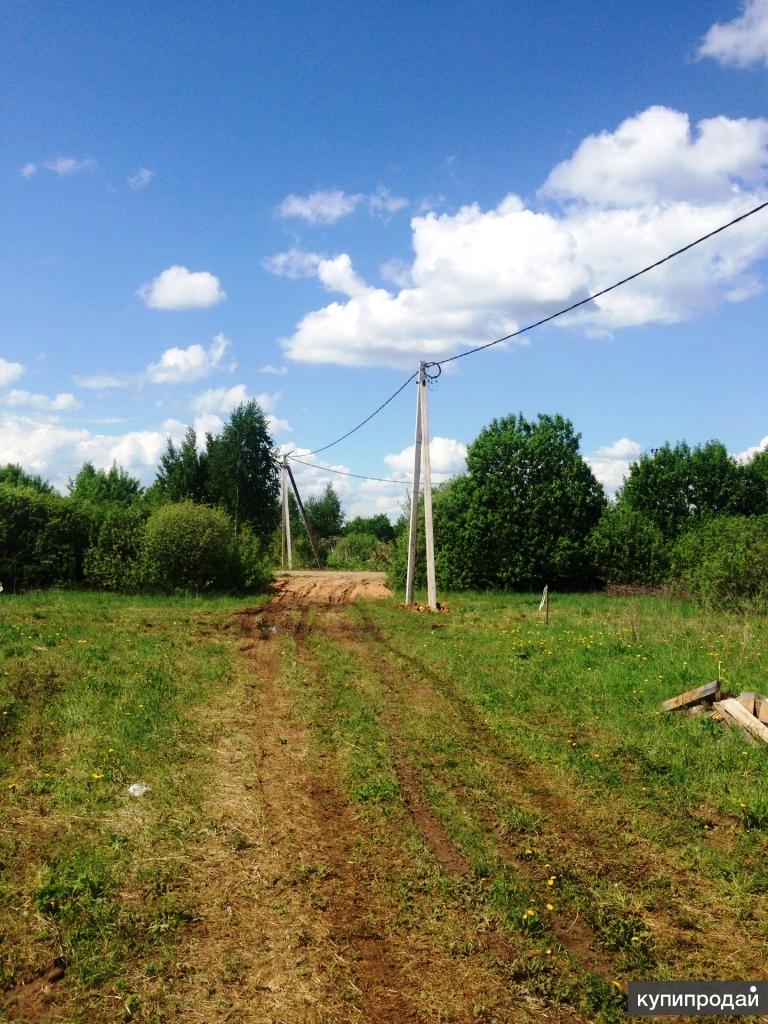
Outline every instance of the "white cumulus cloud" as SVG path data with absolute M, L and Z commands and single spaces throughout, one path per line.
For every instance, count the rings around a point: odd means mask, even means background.
M 640 444 L 627 438 L 622 438 L 609 445 L 597 448 L 589 455 L 585 459 L 598 480 L 604 487 L 609 494 L 614 494 L 622 484 L 629 470 L 629 466 L 640 458 L 643 450 Z
M 465 471 L 466 465 L 467 445 L 457 440 L 436 435 L 430 439 L 430 465 L 433 482 L 440 482 Z M 383 460 L 398 477 L 408 476 L 413 474 L 415 446 L 411 445 L 398 453 L 386 455 Z
M 231 345 L 230 341 L 221 333 L 216 335 L 212 343 L 207 349 L 199 344 L 193 344 L 186 348 L 172 347 L 163 352 L 158 362 L 149 365 L 146 370 L 146 378 L 152 383 L 158 384 L 167 383 L 184 383 L 204 378 L 214 371 L 222 367 L 224 357 Z
M 412 366 L 421 358 L 441 359 L 463 348 L 500 337 L 601 290 L 736 217 L 765 198 L 768 181 L 768 119 L 709 118 L 692 127 L 686 114 L 655 106 L 607 132 L 587 138 L 545 181 L 537 208 L 510 194 L 491 210 L 472 203 L 453 213 L 431 213 L 411 219 L 413 258 L 411 264 L 386 269 L 393 289 L 366 284 L 355 270 L 352 256 L 347 252 L 317 263 L 318 279 L 343 298 L 306 314 L 282 344 L 289 359 L 313 363 Z M 763 289 L 756 265 L 768 255 L 767 214 L 758 214 L 669 263 L 555 323 L 605 333 L 640 324 L 679 322 L 723 302 L 739 302 Z
M 19 378 L 25 371 L 24 366 L 20 363 L 8 361 L 0 357 L 0 388 L 5 387 Z
M 81 404 L 72 393 L 60 393 L 53 398 L 40 394 L 35 394 L 25 390 L 15 389 L 3 396 L 3 403 L 10 407 L 25 407 L 41 411 L 74 411 L 81 408 Z
M 581 143 L 572 157 L 555 167 L 541 190 L 541 195 L 585 201 L 597 207 L 628 206 L 667 201 L 707 201 L 727 199 L 737 190 L 764 182 L 768 166 L 768 119 L 714 117 L 702 120 L 692 132 L 688 114 L 656 105 L 625 121 L 614 131 L 588 137 Z
M 749 65 L 763 62 L 768 66 L 768 0 L 746 0 L 741 15 L 724 24 L 714 24 L 705 35 L 698 52 L 700 57 L 710 57 L 722 64 L 744 67 Z
M 206 271 L 191 272 L 185 267 L 175 265 L 165 270 L 150 282 L 146 283 L 139 288 L 137 294 L 149 308 L 174 310 L 198 308 L 206 308 L 217 305 L 226 299 L 226 293 L 222 290 L 218 277 Z
M 768 450 L 768 434 L 759 441 L 756 445 L 749 447 L 743 451 L 738 453 L 734 456 L 737 462 L 744 464 L 753 460 L 756 456 L 764 451 Z

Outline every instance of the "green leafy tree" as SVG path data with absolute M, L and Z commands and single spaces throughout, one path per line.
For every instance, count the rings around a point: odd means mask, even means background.
M 263 412 L 256 401 L 252 400 L 235 408 L 220 435 L 206 434 L 207 480 L 207 494 L 209 499 L 224 508 L 232 518 L 236 532 L 243 523 L 248 523 L 257 538 L 265 542 L 279 524 L 279 482 L 271 438 Z
M 35 474 L 29 474 L 18 464 L 9 463 L 0 468 L 0 484 L 4 484 L 31 489 L 44 493 L 53 493 L 53 488 L 51 484 L 40 476 Z
M 340 500 L 332 484 L 328 482 L 321 496 L 315 497 L 309 497 L 304 503 L 306 515 L 315 536 L 321 539 L 329 539 L 338 537 L 343 532 L 344 522 L 344 516 Z
M 357 534 L 367 534 L 375 537 L 382 542 L 392 542 L 395 538 L 395 528 L 386 514 L 379 514 L 371 517 L 355 517 L 347 523 L 344 529 L 344 535 Z
M 200 503 L 205 503 L 209 498 L 207 486 L 207 453 L 198 451 L 195 428 L 189 427 L 181 444 L 177 447 L 169 437 L 166 449 L 160 459 L 155 484 L 159 493 L 164 501 L 177 502 L 188 499 Z
M 475 583 L 486 586 L 537 588 L 545 583 L 569 587 L 584 582 L 590 575 L 586 538 L 599 520 L 606 503 L 603 489 L 580 454 L 579 439 L 570 422 L 561 416 L 540 415 L 534 423 L 519 415 L 493 421 L 469 447 L 467 456 L 471 522 L 463 518 L 464 530 L 468 531 L 476 564 Z
M 672 446 L 666 444 L 651 454 L 645 454 L 630 467 L 628 476 L 617 497 L 617 504 L 643 514 L 654 523 L 666 539 L 674 539 L 684 530 L 692 527 L 711 516 L 737 513 L 742 510 L 744 499 L 743 472 L 720 441 L 711 441 L 691 449 L 685 441 Z
M 132 502 L 142 494 L 141 482 L 115 463 L 107 470 L 96 470 L 91 462 L 86 462 L 73 480 L 69 481 L 68 489 L 71 497 L 96 506 L 111 503 L 126 504 Z
M 540 415 L 536 421 L 528 421 L 520 414 L 494 420 L 468 448 L 466 477 L 456 479 L 435 496 L 436 543 L 439 551 L 438 567 L 443 585 L 460 587 L 532 589 L 548 583 L 560 587 L 581 585 L 592 578 L 587 542 L 606 505 L 603 489 L 579 452 L 579 436 L 563 416 Z
M 326 562 L 329 554 L 337 538 L 342 534 L 344 527 L 344 518 L 340 500 L 332 484 L 328 483 L 320 496 L 312 496 L 303 500 L 305 514 L 322 564 Z M 289 499 L 294 560 L 300 566 L 316 565 L 315 560 L 294 496 L 291 492 Z
M 740 467 L 740 471 L 742 478 L 742 502 L 741 513 L 747 515 L 768 515 L 768 450 L 764 450 L 756 455 L 752 460 Z

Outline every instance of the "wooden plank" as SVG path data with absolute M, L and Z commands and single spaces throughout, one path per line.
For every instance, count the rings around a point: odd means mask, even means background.
M 738 724 L 752 738 L 768 743 L 768 726 L 760 722 L 742 706 L 737 699 L 728 699 L 719 703 L 719 709 Z
M 759 721 L 764 724 L 768 725 L 768 698 L 762 698 L 760 702 L 760 706 L 758 714 Z
M 755 692 L 742 692 L 736 699 L 753 717 L 755 713 L 755 700 L 756 696 Z
M 720 682 L 716 680 L 705 685 L 679 695 L 663 702 L 662 708 L 667 711 L 671 711 L 691 706 L 696 704 L 708 698 L 715 698 L 720 686 Z

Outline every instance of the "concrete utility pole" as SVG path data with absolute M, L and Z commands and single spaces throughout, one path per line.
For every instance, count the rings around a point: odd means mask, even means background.
M 417 392 L 417 407 L 413 479 L 411 495 L 408 560 L 406 586 L 406 604 L 413 604 L 413 598 L 417 545 L 420 472 L 424 472 L 425 522 L 428 598 L 429 608 L 437 609 L 434 556 L 434 549 L 428 416 L 425 363 L 421 361 L 419 369 Z
M 284 456 L 282 466 L 282 525 L 283 529 L 282 546 L 282 565 L 283 569 L 287 568 L 290 572 L 292 568 L 292 553 L 290 519 L 290 511 L 289 507 L 287 474 L 288 470 L 287 456 Z

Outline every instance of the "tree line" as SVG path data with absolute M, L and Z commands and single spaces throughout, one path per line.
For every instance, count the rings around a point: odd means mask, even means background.
M 741 464 L 717 440 L 693 447 L 683 442 L 646 453 L 631 465 L 624 483 L 611 503 L 580 452 L 580 438 L 570 421 L 559 415 L 540 415 L 534 420 L 514 414 L 492 421 L 468 447 L 466 472 L 434 489 L 434 510 L 438 584 L 444 589 L 487 589 L 592 588 L 616 583 L 651 586 L 669 583 L 707 603 L 760 606 L 768 601 L 768 450 Z M 12 464 L 0 469 L 0 580 L 8 590 L 33 586 L 82 584 L 121 590 L 235 590 L 262 587 L 280 556 L 278 463 L 264 413 L 254 401 L 235 408 L 220 434 L 200 439 L 191 427 L 178 445 L 169 439 L 152 485 L 145 489 L 119 466 L 99 471 L 87 462 L 69 484 L 67 497 L 57 494 L 47 481 Z M 323 564 L 338 568 L 387 568 L 395 585 L 405 580 L 408 510 L 393 524 L 383 515 L 345 520 L 339 496 L 329 483 L 321 495 L 306 499 L 305 510 Z M 295 567 L 315 564 L 292 496 L 290 501 Z

